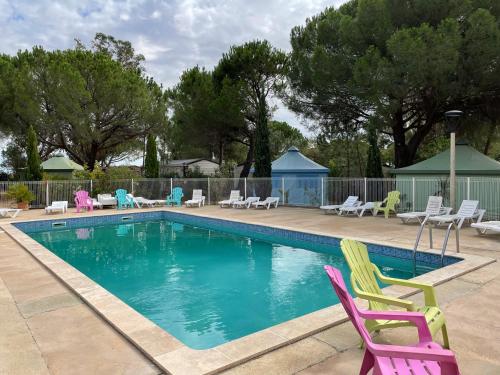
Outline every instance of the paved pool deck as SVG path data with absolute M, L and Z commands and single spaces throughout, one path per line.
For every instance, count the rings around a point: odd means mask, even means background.
M 155 365 L 101 318 L 4 232 L 0 234 L 0 374 L 157 374 L 162 373 Z M 463 374 L 500 374 L 500 264 L 497 262 L 454 279 L 436 287 L 439 301 L 445 312 L 452 348 L 456 353 Z M 402 224 L 398 219 L 343 217 L 322 214 L 318 209 L 282 208 L 268 210 L 244 210 L 224 209 L 211 206 L 198 209 L 175 208 L 183 212 L 261 224 L 284 226 L 303 231 L 312 231 L 343 237 L 355 237 L 405 247 L 412 247 L 418 226 Z M 355 374 L 359 369 L 362 353 L 357 347 L 358 339 L 350 323 L 344 323 L 266 354 L 228 370 L 223 374 Z M 479 236 L 471 227 L 461 230 L 461 252 L 498 259 L 500 255 L 500 235 Z M 415 330 L 410 327 L 384 332 L 375 338 L 380 342 L 402 343 L 415 341 Z M 19 214 L 15 221 L 49 218 L 40 210 L 32 210 Z M 90 215 L 86 213 L 77 214 L 71 209 L 66 215 L 50 215 L 50 219 Z M 444 230 L 434 230 L 435 247 L 441 244 Z M 96 215 L 117 213 L 115 210 L 98 210 Z M 451 238 L 449 254 L 454 252 L 454 242 Z M 428 246 L 427 237 L 423 236 L 423 247 Z M 0 226 L 12 220 L 0 219 Z M 415 295 L 414 300 L 420 300 L 422 295 Z

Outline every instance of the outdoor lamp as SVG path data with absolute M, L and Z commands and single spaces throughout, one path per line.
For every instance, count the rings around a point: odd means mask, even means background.
M 445 116 L 446 120 L 447 128 L 448 133 L 454 133 L 457 131 L 459 124 L 459 120 L 460 118 L 463 114 L 463 112 L 459 110 L 452 110 L 445 112 Z

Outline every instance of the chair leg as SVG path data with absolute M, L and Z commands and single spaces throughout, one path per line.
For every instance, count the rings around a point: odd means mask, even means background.
M 449 339 L 448 337 L 447 328 L 445 324 L 444 323 L 441 329 L 443 338 L 443 342 L 444 346 L 446 349 L 450 349 Z
M 372 368 L 373 368 L 374 362 L 374 358 L 372 354 L 367 350 L 365 350 L 365 352 L 359 375 L 367 375 Z

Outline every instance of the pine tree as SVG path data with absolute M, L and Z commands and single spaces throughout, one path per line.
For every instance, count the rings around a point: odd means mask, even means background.
M 155 137 L 150 133 L 147 138 L 146 150 L 145 165 L 145 177 L 150 178 L 157 178 L 159 175 L 159 163 L 158 159 L 156 141 Z
M 40 156 L 38 152 L 38 145 L 37 136 L 33 126 L 29 126 L 27 134 L 27 144 L 26 151 L 27 155 L 27 159 L 26 180 L 38 181 L 43 179 L 43 171 L 41 165 L 41 161 Z
M 369 146 L 367 163 L 366 170 L 366 177 L 371 178 L 379 178 L 383 177 L 382 169 L 380 152 L 378 144 L 377 135 L 377 131 L 374 125 L 370 125 L 368 129 L 368 140 Z
M 269 138 L 270 134 L 268 126 L 267 115 L 267 107 L 265 99 L 259 101 L 259 111 L 257 124 L 255 134 L 255 145 L 254 158 L 255 162 L 254 177 L 271 177 L 272 166 Z

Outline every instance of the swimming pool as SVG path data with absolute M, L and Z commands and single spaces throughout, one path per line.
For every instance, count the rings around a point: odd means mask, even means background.
M 332 264 L 348 275 L 347 268 L 338 246 L 338 239 L 286 230 L 167 212 L 153 212 L 148 214 L 114 215 L 53 221 L 49 220 L 14 224 L 34 239 L 190 347 L 196 349 L 207 349 L 294 318 L 329 306 L 338 302 L 322 270 L 323 264 Z M 412 278 L 415 272 L 410 251 L 378 245 L 370 245 L 371 259 L 379 265 L 385 274 L 405 278 Z M 418 253 L 416 273 L 420 274 L 438 268 L 440 260 L 434 254 Z M 445 264 L 457 262 L 460 258 L 446 257 Z

